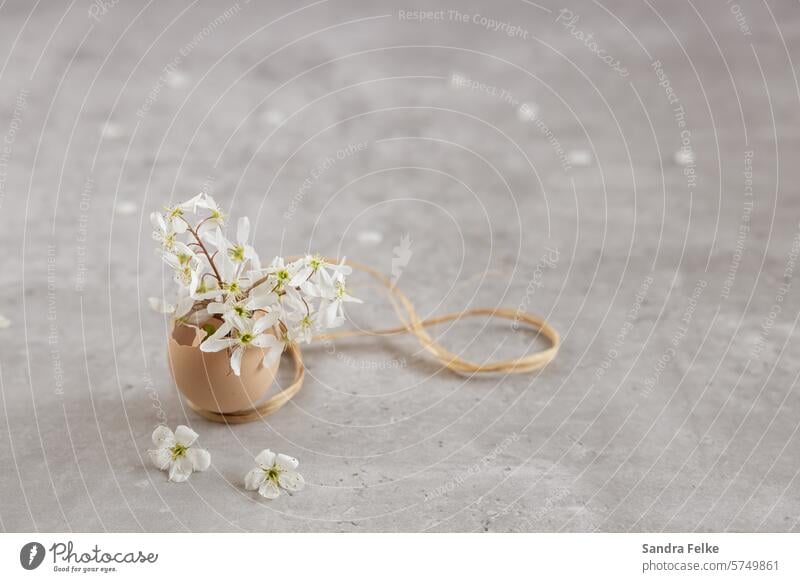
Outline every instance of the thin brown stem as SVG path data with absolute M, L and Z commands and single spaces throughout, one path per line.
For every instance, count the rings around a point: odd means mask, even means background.
M 219 273 L 211 255 L 209 253 L 206 247 L 197 233 L 196 229 L 193 229 L 185 219 L 182 219 L 186 222 L 188 231 L 194 236 L 197 245 L 199 245 L 202 251 L 206 256 L 213 271 L 221 287 L 223 283 L 223 280 Z
M 249 286 L 247 290 L 248 292 L 254 288 L 267 281 L 269 275 L 266 275 L 256 280 L 253 284 Z

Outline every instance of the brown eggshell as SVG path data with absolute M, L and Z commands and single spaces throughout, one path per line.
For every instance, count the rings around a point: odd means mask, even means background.
M 206 333 L 199 328 L 171 323 L 168 340 L 168 355 L 170 370 L 176 385 L 183 394 L 197 406 L 210 411 L 230 413 L 249 409 L 262 399 L 274 381 L 279 364 L 278 360 L 268 368 L 263 365 L 264 349 L 249 346 L 242 359 L 240 376 L 235 375 L 230 366 L 228 349 L 218 352 L 202 352 L 199 346 Z

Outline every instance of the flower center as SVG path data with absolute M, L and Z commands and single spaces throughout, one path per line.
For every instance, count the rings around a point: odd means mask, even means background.
M 243 344 L 249 344 L 254 338 L 255 337 L 251 334 L 246 332 L 239 336 L 239 341 Z
M 172 219 L 179 217 L 183 215 L 183 210 L 179 207 L 181 206 L 177 206 L 172 208 L 167 207 L 168 215 L 169 218 Z
M 278 479 L 280 472 L 277 468 L 273 467 L 272 468 L 265 470 L 266 475 L 268 479 L 276 483 L 278 482 Z
M 238 296 L 241 292 L 241 288 L 238 282 L 239 281 L 235 281 L 224 285 L 225 290 L 234 295 Z
M 282 269 L 275 272 L 274 275 L 277 281 L 275 286 L 273 290 L 282 291 L 284 284 L 291 278 L 289 273 L 287 269 Z
M 236 262 L 243 262 L 245 258 L 245 248 L 241 245 L 232 246 L 228 251 L 228 252 L 231 259 Z
M 179 444 L 175 444 L 170 450 L 173 461 L 185 455 L 187 450 L 188 450 L 186 446 Z

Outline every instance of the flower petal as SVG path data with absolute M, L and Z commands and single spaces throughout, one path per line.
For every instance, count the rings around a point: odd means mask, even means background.
M 240 346 L 233 350 L 230 361 L 231 368 L 237 377 L 241 375 L 241 364 L 244 352 L 244 348 Z
M 192 463 L 185 455 L 173 462 L 169 469 L 169 480 L 173 482 L 183 482 L 189 479 L 192 472 Z
M 309 266 L 304 266 L 293 276 L 289 283 L 290 286 L 295 287 L 299 286 L 308 279 L 312 272 L 312 268 Z
M 148 300 L 150 307 L 155 311 L 159 313 L 166 314 L 175 312 L 175 306 L 168 303 L 159 298 L 155 297 L 149 297 Z
M 203 197 L 198 200 L 198 206 L 208 209 L 213 210 L 217 210 L 217 205 L 215 201 L 212 196 L 208 195 L 207 193 L 203 193 Z
M 218 301 L 220 298 L 220 294 L 221 292 L 219 288 L 213 287 L 209 291 L 201 293 L 193 292 L 192 291 L 191 296 L 197 301 L 202 301 L 208 299 L 213 299 Z
M 266 367 L 271 367 L 275 362 L 279 360 L 283 351 L 283 345 L 278 345 L 269 348 L 264 356 L 262 364 Z
M 210 336 L 200 344 L 200 350 L 204 352 L 218 352 L 228 348 L 236 344 L 235 340 L 231 338 L 218 339 L 214 339 Z
M 299 474 L 293 471 L 281 471 L 278 476 L 279 485 L 288 491 L 294 492 L 302 490 L 305 486 L 304 478 Z
M 227 305 L 224 303 L 216 302 L 212 302 L 207 306 L 208 313 L 213 314 L 223 314 L 227 309 Z
M 159 470 L 165 470 L 169 467 L 171 460 L 171 453 L 169 449 L 165 448 L 160 448 L 158 449 L 152 449 L 147 451 L 151 461 Z
M 157 448 L 168 448 L 173 446 L 176 442 L 174 434 L 168 427 L 162 425 L 157 427 L 152 434 L 152 441 Z
M 295 458 L 284 454 L 278 454 L 275 463 L 276 466 L 283 471 L 291 471 L 297 468 L 300 462 Z
M 263 334 L 258 335 L 253 339 L 252 344 L 258 347 L 263 348 L 270 348 L 281 349 L 282 347 L 281 343 L 274 335 L 270 334 L 265 334 L 261 333 Z
M 247 308 L 251 310 L 262 309 L 278 303 L 278 298 L 275 293 L 258 291 L 265 287 L 256 287 L 256 289 L 252 292 L 250 297 L 247 302 Z
M 331 269 L 335 272 L 344 276 L 348 276 L 348 275 L 352 274 L 353 270 L 350 266 L 346 264 L 346 257 L 343 257 L 340 264 L 331 266 Z
M 195 447 L 191 447 L 186 453 L 187 458 L 191 461 L 193 470 L 202 472 L 208 469 L 210 465 L 211 459 L 210 453 L 207 450 Z
M 166 231 L 166 223 L 163 217 L 160 213 L 156 212 L 152 212 L 150 216 L 151 223 L 154 228 L 160 231 Z
M 195 301 L 190 297 L 185 297 L 180 299 L 175 307 L 174 312 L 174 317 L 179 318 L 184 317 L 191 310 L 194 305 Z
M 325 323 L 328 327 L 335 327 L 334 323 L 336 322 L 338 315 L 340 301 L 332 301 L 323 308 L 321 304 L 320 311 L 324 311 L 325 315 L 324 317 Z
M 211 340 L 218 340 L 223 338 L 232 330 L 233 326 L 229 321 L 224 321 L 215 331 L 209 338 Z
M 268 499 L 275 499 L 280 495 L 280 491 L 278 487 L 274 482 L 270 480 L 266 480 L 258 489 L 260 495 Z
M 184 425 L 180 425 L 176 428 L 175 435 L 175 439 L 177 443 L 186 447 L 190 447 L 195 441 L 199 435 L 194 431 L 188 427 Z
M 224 321 L 218 328 L 201 343 L 200 347 L 201 351 L 210 352 L 216 352 L 226 348 L 232 344 L 232 340 L 230 337 L 226 337 L 233 327 L 230 322 Z
M 252 491 L 259 489 L 266 479 L 266 475 L 263 469 L 258 467 L 251 470 L 246 474 L 245 479 L 245 488 Z
M 201 192 L 196 195 L 190 199 L 180 204 L 180 207 L 185 211 L 194 213 L 197 211 L 197 207 L 204 198 L 206 193 Z
M 275 453 L 268 449 L 264 449 L 255 457 L 255 461 L 261 468 L 270 468 L 274 465 L 276 457 Z
M 277 319 L 277 313 L 273 312 L 269 312 L 271 313 L 264 315 L 256 320 L 253 326 L 253 334 L 260 334 L 276 323 Z
M 204 323 L 211 317 L 208 313 L 206 309 L 200 309 L 191 314 L 186 320 L 188 322 L 196 327 L 200 327 Z

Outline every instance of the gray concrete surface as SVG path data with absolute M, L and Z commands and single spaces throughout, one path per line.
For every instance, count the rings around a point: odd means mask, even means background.
M 216 531 L 797 531 L 800 514 L 798 277 L 800 96 L 796 74 L 800 13 L 795 2 L 549 2 L 460 2 L 459 15 L 440 2 L 135 2 L 10 2 L 0 4 L 0 249 L 0 311 L 12 324 L 0 332 L 0 526 L 3 530 Z M 231 428 L 203 421 L 186 408 L 169 377 L 165 357 L 165 322 L 147 308 L 147 299 L 171 284 L 154 258 L 147 213 L 204 187 L 236 215 L 251 215 L 261 256 L 312 250 L 348 256 L 391 273 L 394 249 L 407 234 L 413 244 L 399 281 L 425 315 L 477 306 L 525 307 L 550 319 L 564 334 L 563 350 L 555 363 L 537 375 L 467 379 L 441 370 L 409 338 L 346 342 L 306 350 L 309 382 L 292 404 L 263 422 Z M 152 429 L 163 419 L 171 426 L 189 422 L 212 454 L 212 469 L 179 485 L 143 462 Z M 308 490 L 267 503 L 242 488 L 253 455 L 267 447 L 299 457 Z M 536 349 L 531 335 L 503 324 L 472 321 L 438 329 L 444 343 L 475 359 Z M 367 304 L 349 311 L 356 326 L 393 324 L 391 309 L 367 281 L 352 281 Z M 444 9 L 439 20 L 412 21 L 399 12 Z M 696 160 L 682 166 L 673 158 L 686 138 Z M 523 102 L 535 104 L 535 115 L 518 112 Z

